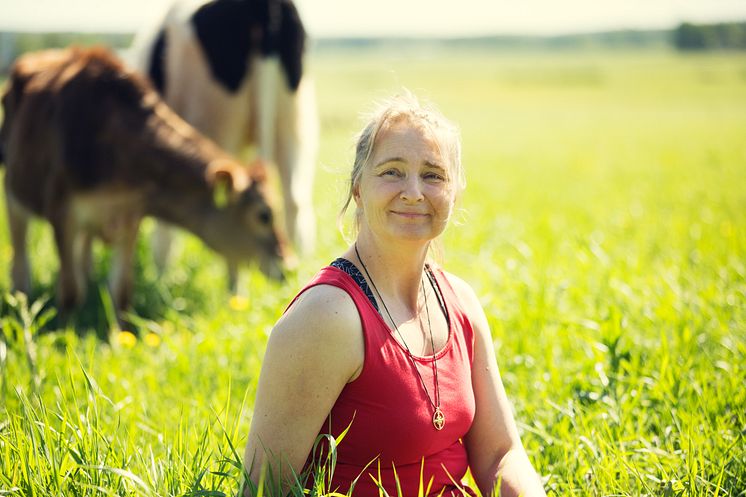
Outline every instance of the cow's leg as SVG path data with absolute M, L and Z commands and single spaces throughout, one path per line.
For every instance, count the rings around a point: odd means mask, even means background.
M 80 293 L 83 300 L 87 294 L 88 283 L 92 276 L 93 271 L 91 254 L 92 236 L 88 231 L 82 230 L 77 232 L 73 241 L 73 264 L 76 269 L 75 274 L 77 291 Z
M 162 221 L 158 221 L 155 226 L 152 236 L 152 246 L 153 254 L 157 269 L 162 274 L 165 270 L 170 255 L 173 238 L 173 229 L 169 224 Z
M 279 60 L 275 57 L 257 59 L 254 78 L 256 83 L 255 97 L 251 103 L 254 107 L 256 118 L 256 144 L 258 161 L 275 161 L 276 157 L 277 97 L 280 86 L 284 84 Z M 234 294 L 238 292 L 239 280 L 238 267 L 234 262 L 226 261 L 227 265 L 229 288 Z M 216 140 L 229 150 L 238 151 L 240 141 L 232 141 L 228 133 L 222 133 L 222 138 Z M 236 111 L 226 108 L 224 113 L 227 120 L 231 115 L 235 119 L 244 119 L 248 116 L 236 116 Z
M 282 185 L 286 225 L 289 236 L 301 253 L 311 253 L 315 245 L 316 225 L 312 196 L 315 167 L 315 151 L 316 129 L 313 95 L 309 89 L 305 88 L 303 81 L 296 94 L 285 89 L 278 115 L 277 166 Z
M 257 60 L 256 75 L 256 96 L 255 107 L 257 131 L 256 129 L 257 152 L 259 159 L 271 161 L 276 160 L 275 152 L 277 143 L 276 139 L 278 94 L 287 85 L 282 77 L 280 63 L 277 57 L 268 57 Z
M 226 263 L 228 275 L 228 286 L 229 290 L 232 294 L 237 295 L 238 293 L 238 265 L 233 261 L 229 259 L 226 259 Z
M 6 185 L 6 208 L 13 252 L 11 275 L 12 282 L 14 290 L 29 294 L 31 289 L 30 269 L 27 252 L 27 236 L 29 215 L 25 208 L 20 205 L 13 197 Z
M 117 234 L 113 242 L 113 248 L 112 267 L 110 271 L 109 283 L 112 300 L 121 322 L 121 312 L 125 310 L 130 306 L 133 289 L 133 278 L 132 269 L 138 231 L 141 218 L 139 215 L 132 214 L 123 216 L 119 219 Z
M 55 213 L 50 219 L 53 227 L 54 235 L 60 263 L 57 300 L 61 311 L 65 315 L 72 309 L 81 305 L 85 296 L 84 289 L 79 286 L 81 281 L 85 281 L 85 268 L 75 266 L 75 241 L 78 236 L 76 226 L 73 219 L 69 216 L 66 204 L 60 203 Z

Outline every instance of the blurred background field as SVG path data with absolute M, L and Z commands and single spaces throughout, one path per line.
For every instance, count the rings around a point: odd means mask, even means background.
M 444 241 L 443 265 L 475 286 L 489 318 L 501 371 L 530 457 L 553 495 L 746 495 L 746 65 L 746 52 L 676 52 L 664 46 L 647 49 L 494 50 L 487 47 L 445 47 L 416 45 L 319 48 L 312 53 L 309 67 L 315 78 L 321 128 L 315 202 L 320 225 L 318 249 L 283 286 L 268 282 L 257 272 L 246 272 L 241 297 L 230 298 L 221 262 L 190 236 L 181 236 L 176 259 L 163 277 L 157 275 L 148 250 L 148 222 L 139 243 L 135 300 L 139 339 L 127 334 L 110 334 L 105 300 L 95 290 L 75 325 L 58 330 L 54 319 L 38 330 L 24 303 L 6 296 L 0 307 L 3 334 L 0 349 L 0 495 L 235 495 L 240 475 L 238 464 L 251 420 L 254 391 L 268 332 L 296 290 L 347 246 L 335 225 L 352 157 L 352 137 L 373 101 L 406 88 L 435 103 L 461 127 L 468 186 Z M 32 230 L 30 244 L 36 295 L 52 297 L 57 265 L 49 227 L 40 223 Z M 8 293 L 11 251 L 3 208 L 0 204 L 0 292 Z M 106 252 L 98 247 L 97 265 L 106 264 Z

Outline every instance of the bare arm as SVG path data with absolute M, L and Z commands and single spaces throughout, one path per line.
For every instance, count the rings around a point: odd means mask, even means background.
M 322 285 L 306 290 L 280 320 L 271 333 L 260 374 L 253 417 L 244 458 L 244 464 L 254 485 L 258 483 L 263 468 L 268 467 L 279 482 L 283 496 L 293 483 L 292 474 L 299 475 L 322 425 L 345 384 L 360 373 L 364 357 L 364 344 L 359 316 L 353 302 L 345 292 L 332 286 Z M 246 488 L 245 495 L 250 496 Z
M 449 274 L 449 279 L 460 296 L 474 327 L 475 334 L 474 357 L 472 369 L 472 379 L 476 402 L 476 409 L 474 421 L 464 440 L 467 451 L 472 474 L 482 494 L 486 496 L 492 496 L 497 482 L 501 480 L 500 491 L 502 496 L 542 497 L 546 495 L 541 483 L 526 454 L 521 442 L 508 398 L 501 380 L 494 351 L 492 339 L 485 314 L 473 290 L 461 280 Z

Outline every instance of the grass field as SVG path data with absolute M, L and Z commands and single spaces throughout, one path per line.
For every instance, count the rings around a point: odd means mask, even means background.
M 0 495 L 235 495 L 240 477 L 240 459 L 248 430 L 258 373 L 269 330 L 297 288 L 346 247 L 334 224 L 352 154 L 351 137 L 360 125 L 357 113 L 404 86 L 430 99 L 461 126 L 468 185 L 454 223 L 445 234 L 443 265 L 473 284 L 488 314 L 504 383 L 513 402 L 525 445 L 550 495 L 627 495 L 746 496 L 746 54 L 679 55 L 663 52 L 460 53 L 432 51 L 318 53 L 313 59 L 322 128 L 315 203 L 320 221 L 318 249 L 282 287 L 251 271 L 244 274 L 244 298 L 230 299 L 222 265 L 192 237 L 182 236 L 173 266 L 159 279 L 144 236 L 139 246 L 135 308 L 141 319 L 138 341 L 126 333 L 102 342 L 109 329 L 106 301 L 94 290 L 75 327 L 61 330 L 43 315 L 52 304 L 33 308 L 8 296 L 0 306 L 4 342 L 0 342 Z M 52 296 L 57 263 L 48 227 L 38 223 L 30 233 L 37 295 Z M 11 252 L 3 210 L 0 214 L 0 293 L 8 292 Z M 99 275 L 106 264 L 106 251 L 97 247 Z

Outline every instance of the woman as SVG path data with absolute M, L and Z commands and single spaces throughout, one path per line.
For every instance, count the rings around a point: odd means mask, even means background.
M 498 371 L 487 320 L 473 290 L 459 278 L 444 272 L 428 259 L 430 245 L 445 229 L 463 184 L 458 132 L 440 113 L 420 105 L 411 94 L 393 98 L 376 111 L 359 136 L 345 210 L 353 200 L 356 206 L 357 239 L 342 257 L 320 271 L 292 302 L 271 333 L 261 373 L 244 464 L 254 485 L 268 466 L 285 493 L 302 470 L 312 464 L 310 453 L 319 433 L 337 437 L 349 428 L 337 448 L 337 460 L 329 489 L 346 494 L 354 483 L 353 497 L 377 497 L 381 486 L 389 495 L 453 495 L 474 494 L 460 483 L 468 467 L 482 494 L 491 496 L 499 481 L 502 495 L 544 496 L 543 488 L 523 449 Z

